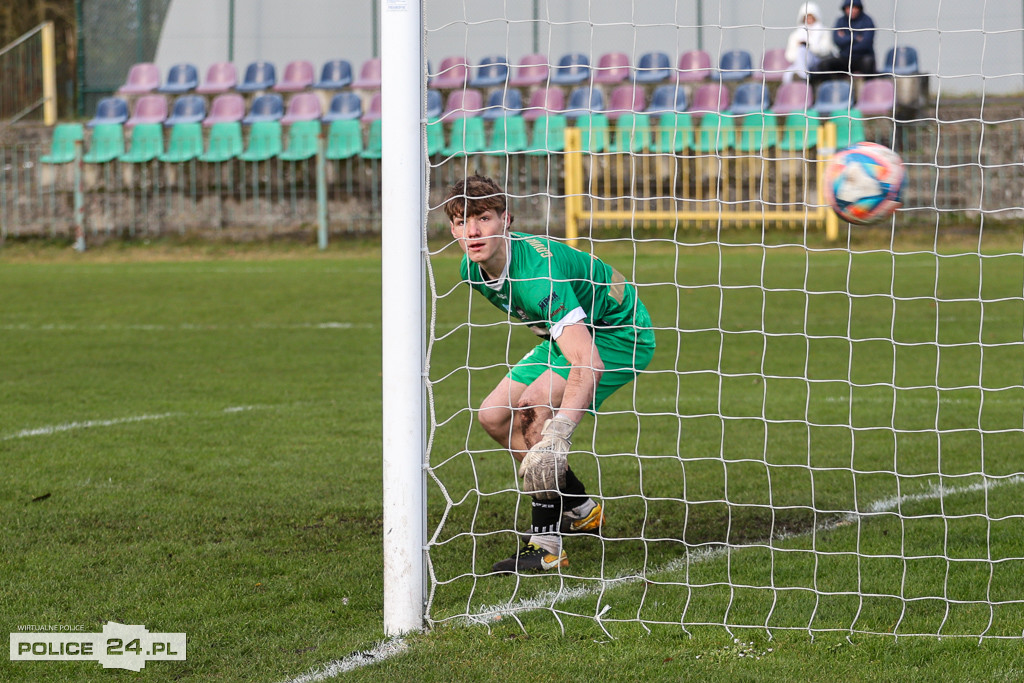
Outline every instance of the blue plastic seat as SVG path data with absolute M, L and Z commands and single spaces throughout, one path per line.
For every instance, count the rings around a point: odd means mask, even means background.
M 570 119 L 577 118 L 584 115 L 596 113 L 603 113 L 604 109 L 604 100 L 602 91 L 597 88 L 588 85 L 575 88 L 570 94 L 568 109 L 563 113 Z
M 752 77 L 753 73 L 753 61 L 751 53 L 745 50 L 731 50 L 722 54 L 719 66 L 719 76 L 722 81 L 733 82 L 742 81 Z
M 582 53 L 570 53 L 561 57 L 557 65 L 551 70 L 550 83 L 554 85 L 569 86 L 578 85 L 588 80 L 591 72 L 588 57 Z
M 425 113 L 428 120 L 432 120 L 440 117 L 443 111 L 443 100 L 441 92 L 435 89 L 428 89 L 427 94 L 426 109 Z
M 817 95 L 813 107 L 817 111 L 824 114 L 830 114 L 841 111 L 848 112 L 851 106 L 851 84 L 849 78 L 842 78 L 825 81 L 818 86 Z
M 362 106 L 361 99 L 358 94 L 352 91 L 344 91 L 334 95 L 331 100 L 327 110 L 322 119 L 326 122 L 340 120 L 359 119 L 362 115 Z
M 685 88 L 677 84 L 666 84 L 657 87 L 652 94 L 651 101 L 645 111 L 646 113 L 657 114 L 673 112 L 682 112 L 686 111 L 688 104 Z
M 901 46 L 892 48 L 887 52 L 882 73 L 886 74 L 901 75 L 911 75 L 919 73 L 919 68 L 918 55 L 916 49 L 910 46 Z
M 276 83 L 276 71 L 275 67 L 271 62 L 259 61 L 251 63 L 247 66 L 242 83 L 236 86 L 236 90 L 242 92 L 253 92 L 272 88 Z
M 108 97 L 100 100 L 97 106 L 95 116 L 86 124 L 90 127 L 106 124 L 123 124 L 129 119 L 129 109 L 126 100 L 118 97 Z
M 267 93 L 257 97 L 253 102 L 247 115 L 243 118 L 242 122 L 246 124 L 251 124 L 260 121 L 278 121 L 284 116 L 284 103 L 281 95 L 274 93 Z
M 336 59 L 325 62 L 321 70 L 320 78 L 314 83 L 313 87 L 317 89 L 332 90 L 338 90 L 347 87 L 352 83 L 353 79 L 352 67 L 349 61 L 342 59 Z
M 173 104 L 171 114 L 164 122 L 168 127 L 178 123 L 190 123 L 202 121 L 206 116 L 206 105 L 205 98 L 200 95 L 184 95 L 177 98 Z
M 747 82 L 738 86 L 735 92 L 729 109 L 730 113 L 741 115 L 767 112 L 770 108 L 770 93 L 768 87 L 762 82 Z
M 197 68 L 193 64 L 187 63 L 180 63 L 172 66 L 169 70 L 166 82 L 157 89 L 160 92 L 174 94 L 181 94 L 189 92 L 198 87 L 199 83 L 199 77 Z
M 659 83 L 668 79 L 672 71 L 672 62 L 669 56 L 663 52 L 649 52 L 642 55 L 635 68 L 634 77 L 635 82 L 641 84 L 650 84 Z
M 504 89 L 493 91 L 489 96 L 485 107 L 481 115 L 485 119 L 494 119 L 521 114 L 523 107 L 522 95 L 518 89 Z
M 508 80 L 509 74 L 509 66 L 507 57 L 503 56 L 490 56 L 482 59 L 473 73 L 469 83 L 469 87 L 480 88 L 485 88 L 496 87 L 503 84 Z

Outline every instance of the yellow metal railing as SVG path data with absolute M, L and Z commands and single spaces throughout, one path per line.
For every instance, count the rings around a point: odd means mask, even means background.
M 584 224 L 626 224 L 640 228 L 651 228 L 668 224 L 767 224 L 795 227 L 807 224 L 822 225 L 829 240 L 838 238 L 838 217 L 827 207 L 824 196 L 824 169 L 836 146 L 836 127 L 832 122 L 817 127 L 807 139 L 816 139 L 815 146 L 784 151 L 773 149 L 744 152 L 716 145 L 718 152 L 657 153 L 642 147 L 628 151 L 583 151 L 582 130 L 572 127 L 565 129 L 566 238 L 574 245 Z M 653 128 L 649 139 L 654 140 L 665 131 Z M 681 132 L 692 139 L 696 129 Z

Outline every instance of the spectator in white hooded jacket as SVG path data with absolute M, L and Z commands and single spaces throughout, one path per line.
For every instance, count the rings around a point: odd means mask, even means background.
M 782 78 L 785 83 L 791 82 L 794 78 L 807 79 L 809 72 L 813 72 L 822 60 L 833 55 L 834 47 L 830 29 L 820 21 L 820 9 L 815 2 L 806 2 L 801 4 L 798 14 L 798 27 L 789 35 L 785 53 L 786 59 L 792 64 Z

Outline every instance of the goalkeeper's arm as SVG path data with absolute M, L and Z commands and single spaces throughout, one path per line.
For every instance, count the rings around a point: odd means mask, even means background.
M 558 417 L 568 419 L 577 425 L 594 400 L 596 389 L 604 370 L 604 365 L 589 329 L 582 322 L 564 327 L 557 340 L 558 346 L 567 360 L 572 364 L 559 408 L 556 412 Z

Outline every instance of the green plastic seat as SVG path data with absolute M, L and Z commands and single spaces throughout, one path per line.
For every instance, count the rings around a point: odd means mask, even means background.
M 280 121 L 256 121 L 251 124 L 250 133 L 247 148 L 238 156 L 241 160 L 249 162 L 256 162 L 269 160 L 281 154 L 283 150 L 282 135 L 282 127 Z
M 65 164 L 75 160 L 75 143 L 84 140 L 84 126 L 79 123 L 68 123 L 66 124 L 58 124 L 54 129 L 49 153 L 40 157 L 40 162 L 47 164 Z
M 127 153 L 120 156 L 120 160 L 125 163 L 147 163 L 157 158 L 164 152 L 163 125 L 159 123 L 145 123 L 136 125 L 132 129 L 130 145 Z
M 642 113 L 626 113 L 621 115 L 616 123 L 612 145 L 610 151 L 620 153 L 639 153 L 651 148 L 651 138 L 650 115 Z
M 541 156 L 551 153 L 563 152 L 565 148 L 565 131 L 568 124 L 565 116 L 560 114 L 547 114 L 539 117 L 533 122 L 531 136 L 528 147 L 527 154 Z
M 587 153 L 600 153 L 607 149 L 609 144 L 609 124 L 607 115 L 599 113 L 591 113 L 579 116 L 576 120 L 575 127 L 579 129 L 581 134 L 581 150 Z
M 676 154 L 695 149 L 694 128 L 691 115 L 687 113 L 667 112 L 660 117 L 654 148 L 657 153 L 664 154 Z
M 486 151 L 486 146 L 484 122 L 482 118 L 476 117 L 457 118 L 452 122 L 448 145 L 444 150 L 444 154 L 450 157 L 463 156 Z
M 778 147 L 781 151 L 805 153 L 809 149 L 814 149 L 817 145 L 818 128 L 820 124 L 817 113 L 813 110 L 809 110 L 805 113 L 791 113 L 786 116 L 783 126 Z
M 732 118 L 718 113 L 710 112 L 703 115 L 695 139 L 695 150 L 700 154 L 715 154 L 727 149 L 735 148 L 735 133 Z
M 363 149 L 362 128 L 358 119 L 339 119 L 331 122 L 328 130 L 327 147 L 325 153 L 326 159 L 337 160 L 348 159 L 358 155 Z
M 197 159 L 203 152 L 203 136 L 201 122 L 183 122 L 172 125 L 166 151 L 159 156 L 160 161 L 167 163 L 181 163 Z
M 211 128 L 207 151 L 199 157 L 201 161 L 208 162 L 225 162 L 236 158 L 243 152 L 243 145 L 241 124 L 236 121 L 215 123 Z
M 89 148 L 83 157 L 83 162 L 97 164 L 108 163 L 118 158 L 125 153 L 123 128 L 121 124 L 98 124 L 93 128 Z
M 522 152 L 528 149 L 528 139 L 525 122 L 522 116 L 513 115 L 498 118 L 494 120 L 490 138 L 487 147 L 487 153 L 493 155 Z
M 294 121 L 289 127 L 287 138 L 287 144 L 283 152 L 279 156 L 282 160 L 291 161 L 298 161 L 310 159 L 316 155 L 321 131 L 321 125 L 319 120 Z
M 845 112 L 832 115 L 826 120 L 835 124 L 836 128 L 836 149 L 842 149 L 858 142 L 866 141 L 866 136 L 864 127 L 863 116 L 859 110 L 854 108 L 850 110 L 848 116 Z
M 740 125 L 736 130 L 736 151 L 748 154 L 758 154 L 775 147 L 778 143 L 777 119 L 774 115 L 759 113 L 752 113 L 743 117 Z
M 427 122 L 426 129 L 427 155 L 432 156 L 443 153 L 445 145 L 443 124 L 438 118 L 433 118 Z
M 366 148 L 360 154 L 361 157 L 367 159 L 382 159 L 382 124 L 381 119 L 371 120 Z

